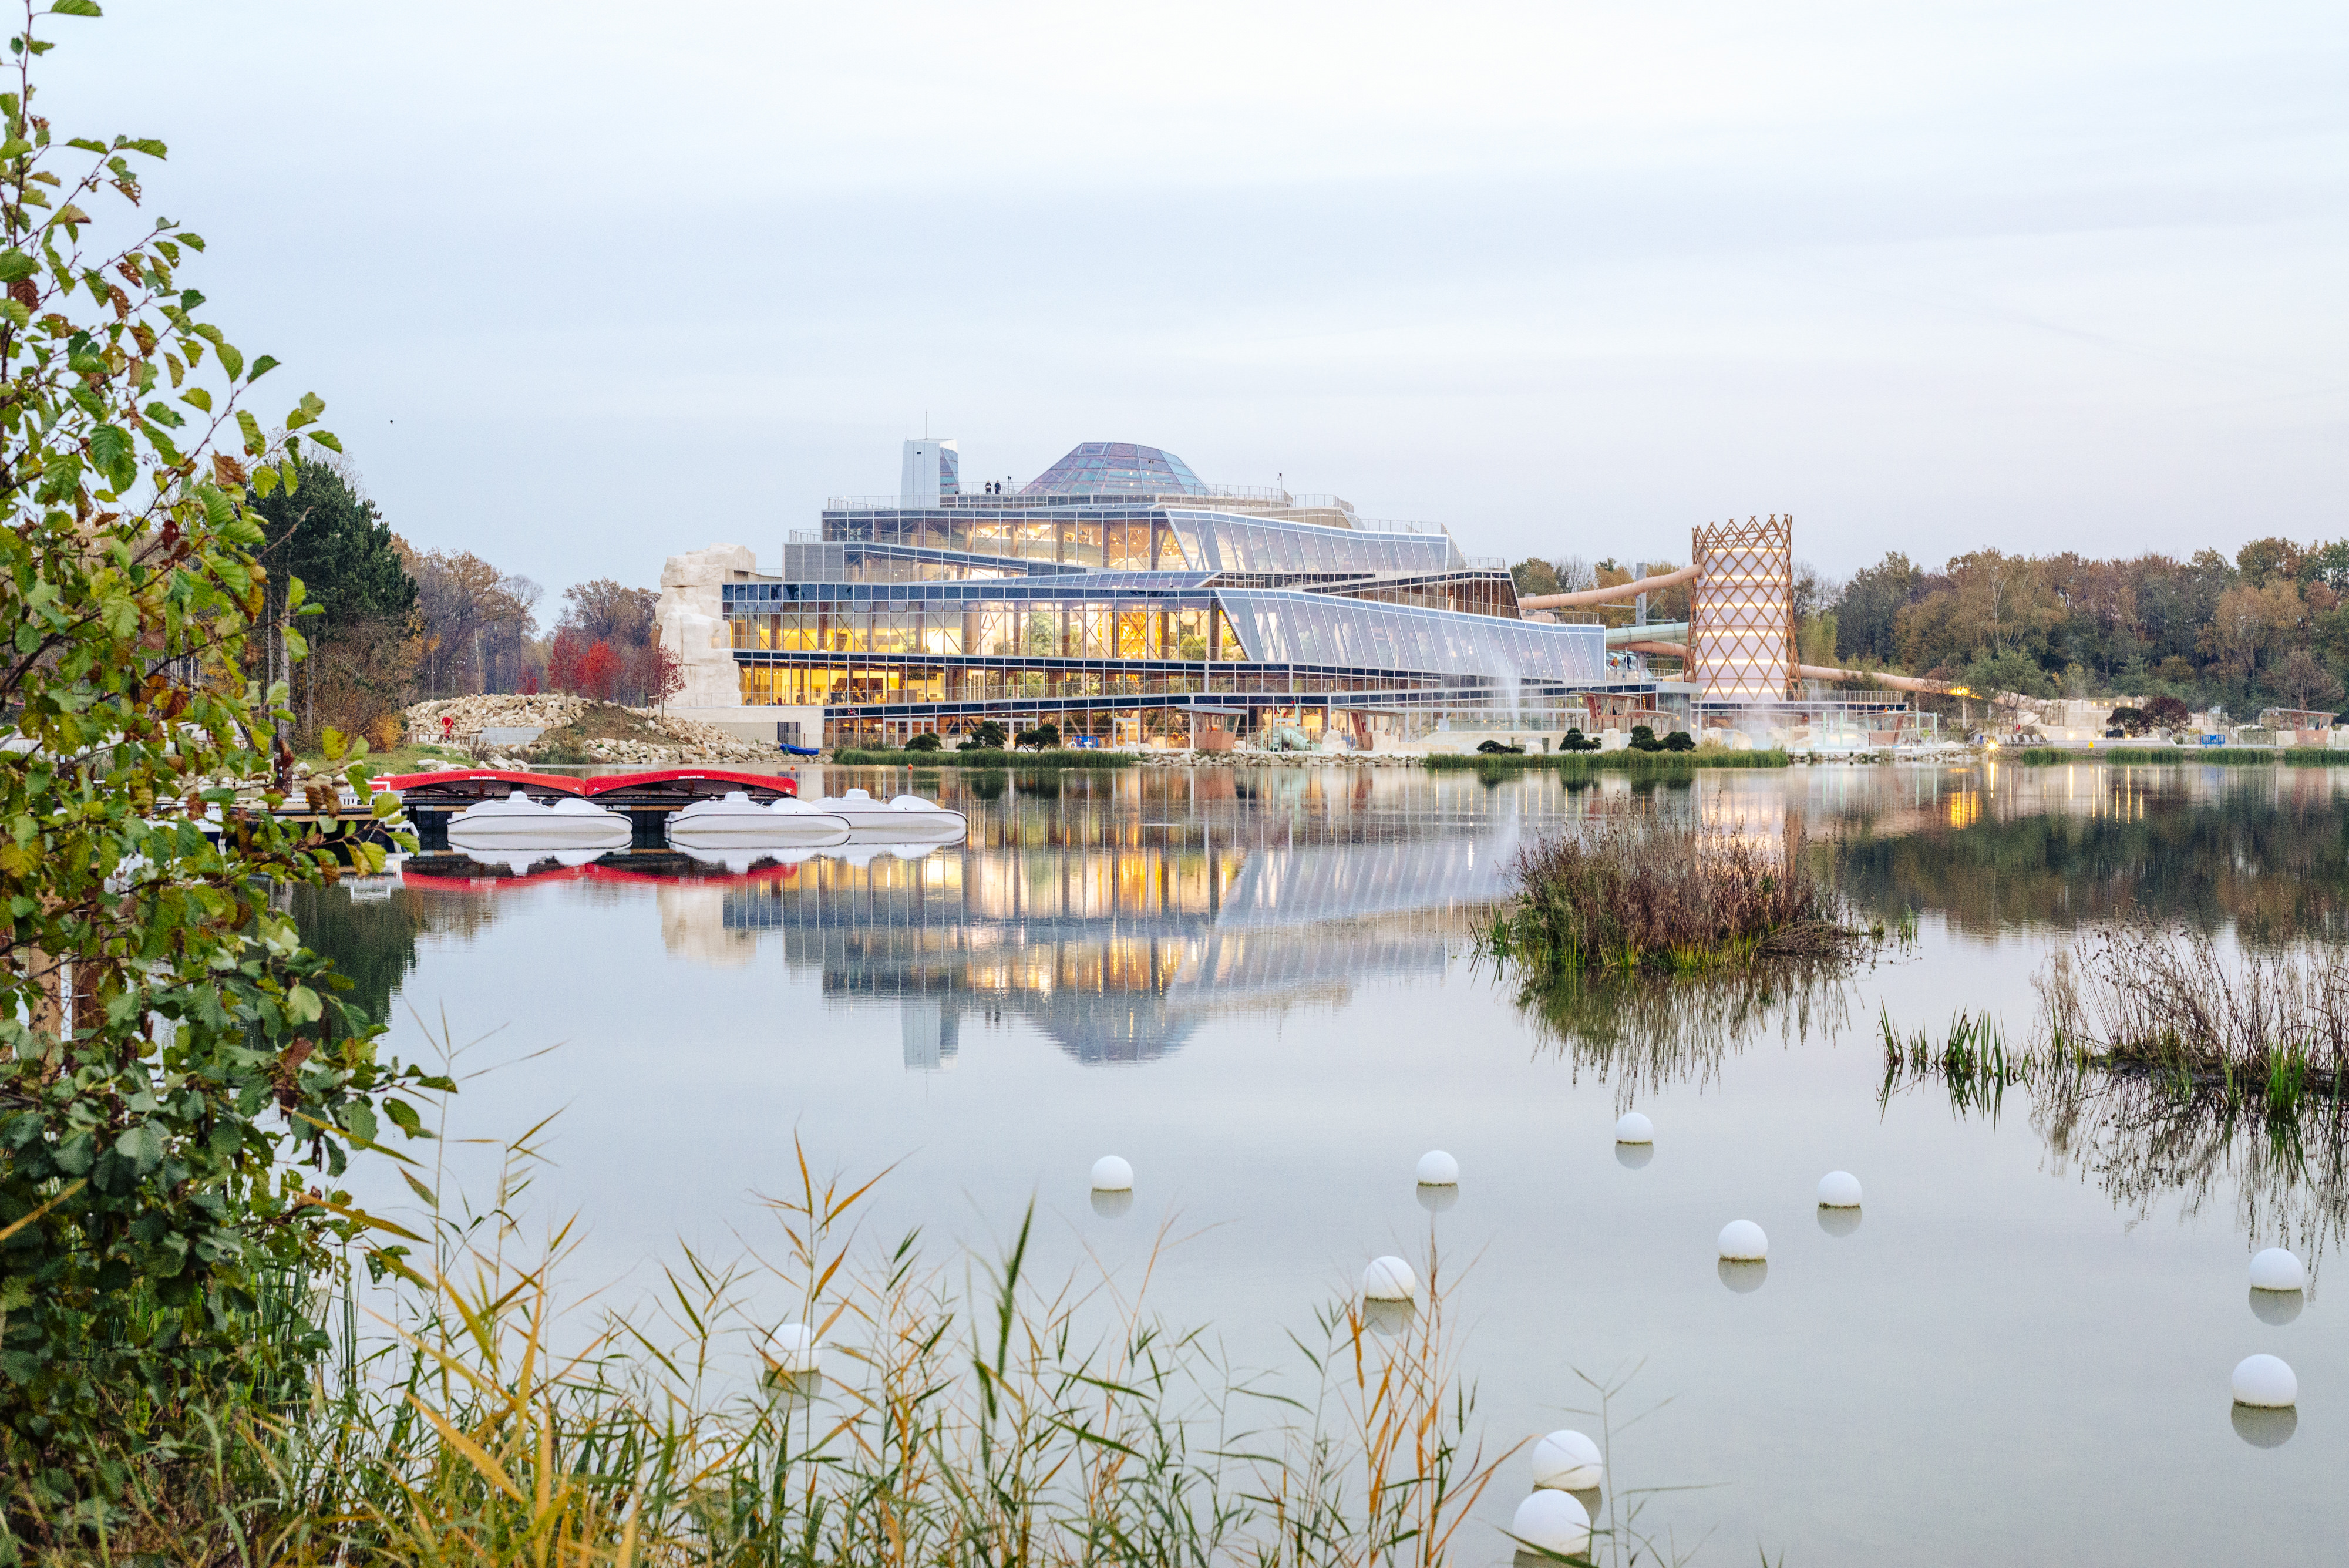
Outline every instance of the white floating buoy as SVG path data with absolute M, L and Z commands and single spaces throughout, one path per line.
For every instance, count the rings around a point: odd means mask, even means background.
M 1459 1168 L 1457 1160 L 1444 1150 L 1431 1150 L 1421 1157 L 1415 1168 L 1418 1184 L 1431 1186 L 1453 1186 L 1458 1183 Z
M 1580 1501 L 1562 1490 L 1544 1489 L 1535 1491 L 1516 1508 L 1509 1533 L 1534 1548 L 1560 1556 L 1579 1555 L 1588 1550 L 1590 1539 L 1590 1518 Z
M 1615 1130 L 1618 1144 L 1647 1145 L 1653 1142 L 1653 1125 L 1651 1119 L 1643 1114 L 1635 1111 L 1626 1113 L 1618 1122 Z
M 1766 1259 L 1767 1242 L 1765 1234 L 1759 1225 L 1750 1220 L 1733 1220 L 1723 1228 L 1718 1238 L 1719 1254 L 1722 1259 L 1733 1262 L 1759 1262 Z
M 803 1323 L 793 1322 L 784 1324 L 776 1331 L 772 1342 L 776 1370 L 783 1376 L 793 1376 L 820 1370 L 821 1345 L 812 1331 Z
M 1817 1189 L 1817 1202 L 1820 1207 L 1834 1209 L 1856 1209 L 1861 1206 L 1861 1186 L 1857 1178 L 1850 1173 L 1839 1170 L 1828 1172 L 1820 1181 Z
M 1414 1298 L 1416 1287 L 1415 1276 L 1410 1266 L 1399 1257 L 1382 1256 L 1373 1260 L 1364 1272 L 1361 1290 L 1365 1298 L 1373 1301 L 1408 1302 Z
M 2235 1403 L 2265 1409 L 2295 1406 L 2298 1382 L 2294 1374 L 2285 1362 L 2271 1355 L 2259 1354 L 2244 1358 L 2232 1372 L 2231 1387 Z
M 1598 1445 L 1584 1433 L 1569 1429 L 1549 1433 L 1534 1446 L 1531 1462 L 1536 1487 L 1568 1490 L 1586 1490 L 1599 1485 L 1603 1476 L 1603 1457 Z
M 1092 1166 L 1091 1182 L 1092 1189 L 1099 1191 L 1125 1191 L 1131 1189 L 1133 1183 L 1133 1168 L 1129 1162 L 1121 1157 L 1110 1155 L 1102 1158 Z
M 2296 1292 L 2305 1290 L 2306 1272 L 2301 1261 L 2290 1251 L 2280 1248 L 2268 1248 L 2256 1254 L 2250 1264 L 2250 1283 L 2253 1289 L 2272 1292 Z

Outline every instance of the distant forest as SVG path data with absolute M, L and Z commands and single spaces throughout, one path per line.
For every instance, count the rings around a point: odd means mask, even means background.
M 1801 660 L 1945 679 L 1984 691 L 2002 689 L 2040 696 L 2172 695 L 2198 708 L 2219 704 L 2241 716 L 2268 705 L 2337 710 L 2349 668 L 2349 540 L 2305 545 L 2272 536 L 2249 543 L 2231 559 L 2208 548 L 2183 561 L 2159 555 L 2095 560 L 2073 553 L 2041 557 L 1977 550 L 1929 568 L 1895 551 L 1841 583 L 1798 563 L 1795 600 Z M 1522 595 L 1612 584 L 1630 579 L 1625 563 L 1571 559 L 1520 562 L 1512 571 Z M 1686 593 L 1677 589 L 1651 604 L 1650 619 L 1685 618 Z
M 297 485 L 253 501 L 264 537 L 256 553 L 269 572 L 270 616 L 253 674 L 287 680 L 295 716 L 293 739 L 307 746 L 328 726 L 388 746 L 398 735 L 398 710 L 420 699 L 494 692 L 561 691 L 640 706 L 660 701 L 681 686 L 678 651 L 661 647 L 653 624 L 657 591 L 601 578 L 567 588 L 555 626 L 543 632 L 538 620 L 540 585 L 466 551 L 417 551 L 393 529 L 349 462 L 303 461 Z M 293 579 L 305 585 L 304 613 L 287 615 Z M 289 659 L 296 638 L 305 657 Z

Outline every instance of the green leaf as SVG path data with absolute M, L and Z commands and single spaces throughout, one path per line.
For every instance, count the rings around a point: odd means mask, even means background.
M 161 1163 L 166 1148 L 163 1134 L 155 1122 L 148 1121 L 123 1132 L 115 1143 L 115 1152 L 133 1164 L 139 1174 L 142 1177 L 151 1172 Z
M 250 379 L 257 380 L 271 369 L 275 368 L 281 363 L 272 356 L 264 354 L 254 361 Z
M 384 1111 L 398 1127 L 410 1138 L 423 1136 L 420 1119 L 416 1110 L 406 1102 L 397 1098 L 387 1098 L 383 1103 Z
M 316 993 L 305 985 L 297 983 L 287 992 L 284 1003 L 284 1009 L 289 1021 L 296 1024 L 316 1022 L 321 1015 L 324 1009 Z
M 168 157 L 166 144 L 159 139 L 143 138 L 118 137 L 115 144 L 118 149 L 134 151 L 160 160 Z
M 215 486 L 206 483 L 194 486 L 194 493 L 203 507 L 207 523 L 213 528 L 224 528 L 236 518 L 235 509 L 227 496 Z
M 54 0 L 50 9 L 50 15 L 69 16 L 96 18 L 102 16 L 102 11 L 95 0 Z
M 181 400 L 203 412 L 212 412 L 212 400 L 208 389 L 202 387 L 192 387 L 181 394 Z
M 256 419 L 249 410 L 239 410 L 234 417 L 244 440 L 244 451 L 251 455 L 259 456 L 265 449 L 265 443 Z
M 310 439 L 318 444 L 340 454 L 344 451 L 338 439 L 330 432 L 321 431 L 312 432 Z
M 232 380 L 242 377 L 244 362 L 242 353 L 224 340 L 216 345 L 218 355 Z
M 111 424 L 98 426 L 88 437 L 91 461 L 105 476 L 118 493 L 129 489 L 137 478 L 135 450 L 129 432 Z
M 10 248 L 0 252 L 0 282 L 13 283 L 33 275 L 36 269 L 36 263 L 21 250 Z

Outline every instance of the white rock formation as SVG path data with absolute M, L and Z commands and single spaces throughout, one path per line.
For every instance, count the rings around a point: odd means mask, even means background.
M 685 683 L 671 705 L 688 709 L 734 707 L 741 702 L 740 680 L 728 639 L 722 607 L 722 587 L 738 574 L 756 571 L 755 553 L 740 545 L 715 545 L 668 557 L 664 566 L 655 618 L 665 645 L 678 655 Z

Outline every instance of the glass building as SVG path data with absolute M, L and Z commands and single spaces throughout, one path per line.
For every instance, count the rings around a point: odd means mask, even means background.
M 1015 731 L 1052 723 L 1064 734 L 1115 745 L 1206 743 L 1278 730 L 1366 748 L 1440 730 L 1594 731 L 1617 719 L 1685 721 L 1685 695 L 1648 677 L 1637 656 L 1609 653 L 1603 628 L 1524 618 L 1503 562 L 1466 558 L 1440 526 L 1362 520 L 1342 498 L 1205 485 L 1176 455 L 1135 443 L 1084 442 L 1019 490 L 1007 483 L 828 503 L 818 532 L 793 535 L 778 577 L 742 574 L 723 587 L 723 618 L 746 705 L 822 708 L 824 745 L 900 744 L 920 732 L 952 739 L 989 719 Z

